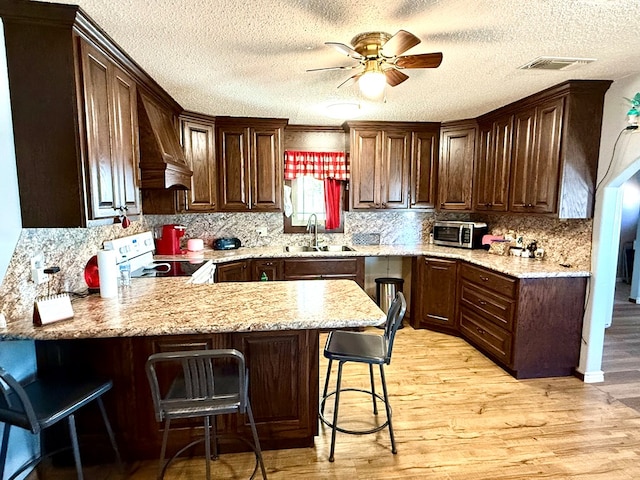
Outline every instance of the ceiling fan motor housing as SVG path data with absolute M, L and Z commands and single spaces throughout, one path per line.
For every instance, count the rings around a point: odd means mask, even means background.
M 356 35 L 351 41 L 353 49 L 365 58 L 379 58 L 382 54 L 381 50 L 383 46 L 391 37 L 390 33 L 382 32 L 367 32 Z

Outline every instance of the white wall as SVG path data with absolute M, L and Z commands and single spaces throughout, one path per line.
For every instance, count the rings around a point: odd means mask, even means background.
M 624 97 L 630 98 L 640 91 L 640 75 L 634 75 L 615 82 L 606 94 L 605 100 L 600 152 L 597 178 L 599 187 L 596 192 L 591 268 L 592 273 L 583 326 L 583 340 L 578 371 L 584 375 L 585 382 L 599 382 L 604 380 L 602 369 L 602 359 L 605 327 L 610 324 L 612 315 L 622 211 L 623 192 L 621 186 L 640 169 L 640 130 L 626 130 L 626 113 L 630 108 Z
M 10 105 L 4 39 L 4 30 L 0 27 L 0 201 L 2 216 L 0 223 L 0 284 L 4 278 L 21 231 L 21 220 Z M 30 341 L 0 341 L 0 365 L 20 380 L 32 374 L 36 371 L 34 342 Z M 39 452 L 38 438 L 19 428 L 12 428 L 4 477 L 8 478 L 19 467 Z
M 4 42 L 4 31 L 0 27 L 0 173 L 0 205 L 2 205 L 2 221 L 0 221 L 0 283 L 3 279 L 21 231 L 21 220 L 13 136 L 6 61 Z

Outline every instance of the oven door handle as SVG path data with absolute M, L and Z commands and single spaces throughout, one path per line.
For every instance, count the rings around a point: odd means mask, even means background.
M 459 236 L 458 243 L 461 247 L 463 245 L 462 240 L 463 242 L 463 233 L 464 227 L 461 226 L 459 229 Z
M 144 267 L 144 270 L 150 271 L 153 270 L 164 273 L 169 272 L 171 269 L 171 265 L 168 263 L 153 263 L 155 264 L 151 264 Z

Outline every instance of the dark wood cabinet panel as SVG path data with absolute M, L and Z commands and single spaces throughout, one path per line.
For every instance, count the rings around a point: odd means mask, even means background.
M 114 217 L 117 212 L 117 176 L 116 167 L 112 159 L 111 144 L 112 135 L 108 126 L 114 123 L 112 116 L 114 112 L 110 102 L 111 92 L 111 62 L 94 48 L 90 47 L 86 42 L 81 42 L 82 65 L 84 85 L 85 107 L 87 139 L 87 149 L 88 171 L 90 177 L 91 197 L 91 213 L 96 217 Z
M 397 132 L 389 131 L 384 133 L 383 138 L 383 153 L 382 160 L 383 170 L 381 170 L 381 187 L 382 191 L 381 202 L 381 208 L 390 209 L 406 209 L 409 205 L 409 176 L 410 160 L 409 155 L 411 144 L 411 136 L 410 132 Z
M 441 149 L 438 180 L 438 194 L 439 206 L 440 210 L 466 211 L 472 209 L 472 190 L 475 155 L 475 146 L 477 127 L 475 121 L 471 122 L 457 122 L 453 124 L 443 125 L 440 145 Z
M 238 282 L 251 281 L 251 271 L 247 261 L 237 261 L 217 265 L 216 268 L 215 278 L 217 283 L 222 282 Z
M 282 211 L 282 186 L 284 171 L 284 165 L 282 143 L 282 133 L 286 124 L 286 120 L 220 117 L 216 118 L 216 127 L 219 211 Z
M 233 338 L 235 348 L 244 353 L 249 371 L 249 391 L 256 425 L 260 437 L 270 439 L 265 446 L 273 448 L 276 444 L 275 440 L 282 442 L 293 441 L 302 437 L 308 439 L 309 445 L 313 445 L 313 438 L 318 432 L 318 382 L 309 382 L 310 378 L 318 378 L 318 335 L 316 331 L 284 331 L 286 332 L 243 333 L 235 334 Z M 250 426 L 246 420 L 236 424 L 239 432 L 250 438 Z
M 533 108 L 518 113 L 515 117 L 514 152 L 512 176 L 512 190 L 510 206 L 510 210 L 514 212 L 553 213 L 557 211 L 557 202 L 562 122 L 564 107 L 564 98 L 550 100 Z
M 283 265 L 284 261 L 280 259 L 264 259 L 262 260 L 252 260 L 252 266 L 253 270 L 252 277 L 252 281 L 262 281 L 263 274 L 266 275 L 266 280 L 273 281 L 283 280 Z
M 414 270 L 417 274 L 412 283 L 412 300 L 418 304 L 411 312 L 415 312 L 412 316 L 411 320 L 413 328 L 430 328 L 441 331 L 450 332 L 457 332 L 457 326 L 456 310 L 457 304 L 457 261 L 424 257 L 419 257 L 414 260 Z
M 411 195 L 410 208 L 434 209 L 436 205 L 437 187 L 437 160 L 439 153 L 439 134 L 436 128 L 436 131 L 412 132 L 411 163 L 410 169 L 411 177 L 411 185 L 410 189 Z
M 369 130 L 351 129 L 351 175 L 350 188 L 352 209 L 371 209 L 380 208 L 381 203 L 380 172 L 382 165 L 382 132 L 377 130 Z
M 509 115 L 502 118 L 497 118 L 491 123 L 480 126 L 477 159 L 475 167 L 473 204 L 476 211 L 496 211 L 503 212 L 508 210 L 508 198 L 512 149 L 513 116 Z
M 187 114 L 181 115 L 182 139 L 183 147 L 188 167 L 193 171 L 190 190 L 183 193 L 186 200 L 182 209 L 187 211 L 200 212 L 212 212 L 217 210 L 217 196 L 216 192 L 217 180 L 215 146 L 215 121 L 214 117 L 194 116 Z
M 226 127 L 218 129 L 217 138 L 218 146 L 217 150 L 219 156 L 218 167 L 219 183 L 218 190 L 220 197 L 221 210 L 246 210 L 250 209 L 249 190 L 249 180 L 247 171 L 248 151 L 248 133 L 244 127 Z
M 250 132 L 252 145 L 251 152 L 251 209 L 258 211 L 278 211 L 282 209 L 283 168 L 282 128 L 252 128 Z

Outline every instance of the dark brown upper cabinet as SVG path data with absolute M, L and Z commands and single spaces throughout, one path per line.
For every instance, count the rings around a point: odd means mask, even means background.
M 218 184 L 218 211 L 281 211 L 284 168 L 283 132 L 288 120 L 238 117 L 216 117 L 216 137 Z
M 215 143 L 215 118 L 190 112 L 183 112 L 180 118 L 181 124 L 182 142 L 188 167 L 193 171 L 189 190 L 184 192 L 178 192 L 178 195 L 183 194 L 179 202 L 181 211 L 204 212 L 214 212 L 217 208 L 217 197 L 216 190 L 217 181 Z
M 505 212 L 508 208 L 508 200 L 512 145 L 513 119 L 512 114 L 497 118 L 484 118 L 479 121 L 479 130 L 478 153 L 475 166 L 473 204 L 475 211 L 484 211 Z
M 476 143 L 477 125 L 475 120 L 466 120 L 458 122 L 451 122 L 442 125 L 440 147 L 441 148 L 438 181 L 438 198 L 440 210 L 461 211 L 470 211 L 472 207 L 473 174 L 476 151 Z
M 350 190 L 351 208 L 361 210 L 421 208 L 433 208 L 433 200 L 435 185 L 435 170 L 437 142 L 434 138 L 440 125 L 436 123 L 370 122 L 347 122 L 344 127 L 350 131 L 350 169 L 351 173 Z
M 139 174 L 138 112 L 136 96 L 143 88 L 168 102 L 173 102 L 170 96 L 159 86 L 77 6 L 32 2 L 1 2 L 0 9 L 4 29 L 22 222 L 24 228 L 63 227 L 82 227 L 110 223 L 123 212 L 133 216 L 139 212 L 139 190 L 141 178 Z
M 494 111 L 480 118 L 480 146 L 476 179 L 474 209 L 478 211 L 504 211 L 504 199 L 508 198 L 508 212 L 527 213 L 554 215 L 560 218 L 592 218 L 595 195 L 595 186 L 604 96 L 612 81 L 571 80 L 555 86 Z M 503 189 L 508 175 L 508 189 Z M 510 165 L 510 173 L 505 169 Z
M 138 162 L 139 157 L 138 144 L 138 130 L 136 102 L 136 85 L 132 78 L 97 49 L 85 41 L 80 40 L 82 79 L 87 147 L 86 152 L 88 171 L 90 214 L 92 219 L 111 218 L 119 214 L 136 215 L 140 213 L 140 204 Z

